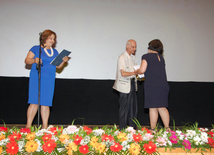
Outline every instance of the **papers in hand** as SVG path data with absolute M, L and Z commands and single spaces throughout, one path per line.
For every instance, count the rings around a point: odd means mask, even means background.
M 63 61 L 63 57 L 68 56 L 71 52 L 64 49 L 59 55 L 58 53 L 58 55 L 55 59 L 54 58 L 50 64 L 57 66 L 59 66 Z
M 135 70 L 140 69 L 140 66 L 138 65 L 134 65 L 136 66 L 133 66 Z M 144 76 L 144 74 L 138 74 L 139 78 L 143 78 Z

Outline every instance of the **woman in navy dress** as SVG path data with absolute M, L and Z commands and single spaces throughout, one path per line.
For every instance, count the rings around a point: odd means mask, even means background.
M 148 53 L 142 56 L 142 60 L 140 68 L 138 71 L 139 74 L 144 74 L 145 76 L 144 88 L 145 96 L 145 108 L 149 108 L 150 124 L 152 131 L 156 126 L 159 113 L 162 120 L 165 127 L 165 128 L 169 128 L 169 113 L 167 109 L 168 105 L 168 100 L 169 86 L 167 80 L 166 72 L 165 67 L 165 61 L 163 57 L 162 58 L 163 50 L 163 46 L 161 41 L 157 39 L 156 39 L 149 42 L 148 46 Z
M 63 62 L 58 66 L 51 65 L 50 62 L 58 55 L 58 51 L 54 48 L 56 44 L 56 33 L 50 30 L 45 30 L 41 35 L 41 57 L 40 61 L 42 62 L 41 71 L 40 100 L 41 110 L 42 124 L 42 128 L 45 128 L 44 129 L 48 127 L 48 121 L 50 113 L 50 108 L 52 105 L 53 96 L 54 92 L 55 80 L 55 76 L 56 68 L 60 69 L 69 59 L 67 56 L 63 58 Z M 30 73 L 29 84 L 29 94 L 28 103 L 30 104 L 27 111 L 27 123 L 26 128 L 30 128 L 32 124 L 34 118 L 37 112 L 38 108 L 38 71 L 36 67 L 39 62 L 39 52 L 40 46 L 38 45 L 34 45 L 29 51 L 26 58 L 25 59 L 25 63 L 31 65 L 32 65 Z

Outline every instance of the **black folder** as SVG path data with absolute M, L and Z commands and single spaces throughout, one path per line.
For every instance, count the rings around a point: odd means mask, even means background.
M 72 52 L 69 51 L 64 49 L 59 55 L 58 53 L 58 56 L 54 59 L 53 60 L 50 64 L 57 66 L 59 66 L 63 61 L 63 59 L 62 61 L 63 57 L 67 56 Z

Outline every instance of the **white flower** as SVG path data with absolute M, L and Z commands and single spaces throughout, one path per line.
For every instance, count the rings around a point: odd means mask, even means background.
M 90 141 L 90 137 L 89 136 L 85 136 L 84 139 L 82 139 L 80 143 L 81 145 L 85 145 L 89 143 Z
M 59 138 L 54 135 L 53 134 L 52 139 L 54 139 L 56 143 L 59 139 Z
M 144 135 L 142 135 L 143 141 L 149 141 L 149 139 Z
M 108 148 L 114 144 L 114 141 L 112 141 L 106 140 L 108 141 L 104 141 L 104 143 L 106 146 Z
M 34 140 L 38 143 L 38 147 L 36 151 L 37 152 L 39 152 L 43 150 L 42 147 L 40 140 L 36 139 Z
M 172 145 L 171 141 L 167 141 L 167 142 L 171 147 Z
M 133 135 L 132 134 L 128 134 L 127 137 L 128 138 L 127 142 L 132 142 L 133 140 Z
M 124 141 L 121 143 L 122 147 L 123 145 L 122 150 L 125 151 L 127 150 L 131 147 L 129 146 L 127 141 Z
M 205 132 L 201 132 L 201 136 L 200 136 L 203 142 L 208 143 L 208 134 Z
M 55 126 L 52 125 L 48 125 L 50 126 L 46 129 L 49 130 Z
M 105 133 L 105 131 L 101 129 L 97 129 L 93 130 L 93 132 L 95 136 L 100 136 Z
M 160 146 L 159 143 L 155 143 L 158 148 Z
M 179 135 L 183 134 L 182 133 L 182 131 L 176 130 L 176 133 Z
M 184 140 L 185 136 L 183 135 L 179 135 L 179 140 Z
M 39 131 L 35 133 L 37 137 L 38 135 L 40 137 L 41 135 L 42 137 L 44 133 Z
M 73 133 L 78 132 L 78 128 L 74 125 L 70 125 L 72 126 L 68 126 L 65 130 L 67 134 L 75 134 Z
M 20 132 L 22 133 L 19 134 L 23 135 L 27 135 L 27 133 Z
M 162 135 L 163 138 L 168 139 L 167 132 L 163 132 L 165 133 Z
M 118 130 L 114 132 L 114 136 L 116 136 L 121 132 Z
M 45 132 L 48 134 L 50 134 L 54 135 L 54 133 L 50 131 Z
M 6 132 L 2 131 L 1 130 L 0 135 L 3 134 L 5 135 L 5 133 Z
M 199 128 L 200 131 L 204 132 L 208 131 L 208 128 Z
M 46 133 L 52 133 L 46 129 L 42 129 L 40 130 L 37 132 L 36 131 L 36 136 L 43 136 L 45 132 Z
M 193 138 L 196 134 L 197 133 L 193 130 L 187 130 L 187 134 L 186 134 L 188 138 Z
M 7 137 L 6 139 L 2 139 L 0 142 L 0 146 L 2 146 L 6 145 L 9 141 L 9 139 Z
M 23 141 L 18 141 L 19 152 L 23 152 L 24 151 L 23 148 L 25 145 L 24 138 Z
M 196 145 L 200 145 L 199 144 L 201 140 L 201 139 L 198 135 L 192 139 L 194 140 L 194 141 Z

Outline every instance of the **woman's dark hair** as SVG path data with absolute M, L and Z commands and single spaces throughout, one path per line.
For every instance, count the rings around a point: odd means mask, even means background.
M 55 48 L 57 41 L 56 40 L 57 36 L 56 33 L 51 30 L 44 30 L 42 33 L 41 40 L 41 44 L 44 45 L 49 36 L 51 36 L 53 33 L 55 37 L 54 41 L 54 45 L 53 43 L 52 47 Z
M 148 45 L 148 49 L 151 50 L 156 51 L 160 54 L 162 55 L 164 50 L 163 51 L 163 46 L 162 42 L 158 39 L 153 39 L 155 40 L 150 41 Z

